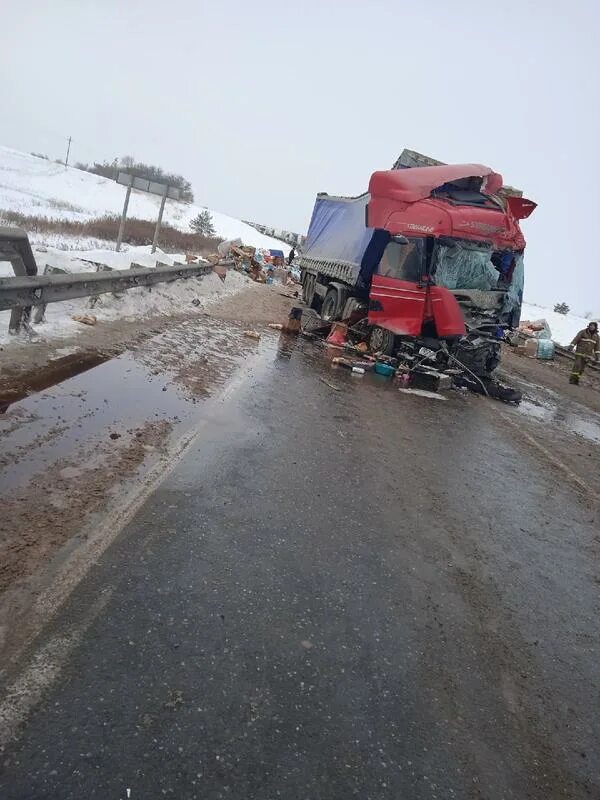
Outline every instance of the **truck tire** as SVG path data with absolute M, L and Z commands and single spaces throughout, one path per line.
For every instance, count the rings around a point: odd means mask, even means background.
M 329 288 L 323 301 L 321 309 L 321 318 L 327 322 L 332 322 L 338 320 L 340 316 L 340 294 L 336 288 Z
M 368 341 L 369 349 L 373 352 L 378 352 L 384 355 L 392 356 L 395 348 L 395 335 L 390 331 L 375 325 L 370 331 Z
M 303 285 L 302 294 L 302 298 L 307 307 L 313 308 L 313 305 L 315 297 L 315 287 L 317 279 L 315 274 L 310 273 L 306 273 Z

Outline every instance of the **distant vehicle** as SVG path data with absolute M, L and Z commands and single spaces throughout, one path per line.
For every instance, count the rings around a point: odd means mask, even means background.
M 367 326 L 371 349 L 390 354 L 415 339 L 443 342 L 475 375 L 489 377 L 500 361 L 500 342 L 506 330 L 519 325 L 524 279 L 524 238 L 518 222 L 532 214 L 536 204 L 519 196 L 519 191 L 503 186 L 502 176 L 485 166 L 472 164 L 462 165 L 402 166 L 402 156 L 395 169 L 372 174 L 367 193 L 353 198 L 317 195 L 306 241 L 298 261 L 302 271 L 303 298 L 306 304 L 319 310 L 325 320 L 351 319 Z

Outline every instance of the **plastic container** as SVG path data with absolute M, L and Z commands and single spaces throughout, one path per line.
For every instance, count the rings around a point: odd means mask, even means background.
M 531 338 L 526 340 L 525 345 L 525 355 L 532 357 L 537 357 L 539 340 L 536 338 Z
M 365 373 L 365 369 L 361 367 L 356 366 L 352 366 L 352 373 L 360 375 L 364 375 Z
M 537 356 L 538 359 L 550 360 L 554 358 L 555 354 L 555 343 L 550 339 L 538 339 Z
M 375 365 L 375 372 L 381 375 L 389 377 L 395 373 L 395 368 L 390 365 L 378 361 Z

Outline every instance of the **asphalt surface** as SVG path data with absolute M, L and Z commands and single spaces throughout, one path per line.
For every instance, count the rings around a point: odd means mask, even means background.
M 333 371 L 306 342 L 283 348 L 230 399 L 211 411 L 211 420 L 182 460 L 97 563 L 29 652 L 32 679 L 40 694 L 18 736 L 0 756 L 0 798 L 78 798 L 157 798 L 339 800 L 347 798 L 545 798 L 599 797 L 597 517 L 594 508 L 503 422 L 498 403 L 454 393 L 445 401 L 402 394 L 382 380 Z

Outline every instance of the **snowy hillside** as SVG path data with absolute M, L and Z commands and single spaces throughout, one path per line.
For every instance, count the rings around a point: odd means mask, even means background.
M 110 180 L 72 167 L 65 169 L 62 165 L 5 147 L 0 146 L 0 209 L 12 210 L 28 215 L 41 215 L 52 218 L 84 221 L 107 214 L 121 214 L 126 189 Z M 282 249 L 287 253 L 289 248 L 278 240 L 265 236 L 237 219 L 211 210 L 214 226 L 218 236 L 228 239 L 241 238 L 245 244 L 257 247 Z M 190 231 L 189 222 L 203 209 L 199 206 L 167 200 L 163 220 L 184 231 Z M 143 219 L 156 220 L 161 197 L 135 191 L 131 194 L 128 215 Z

